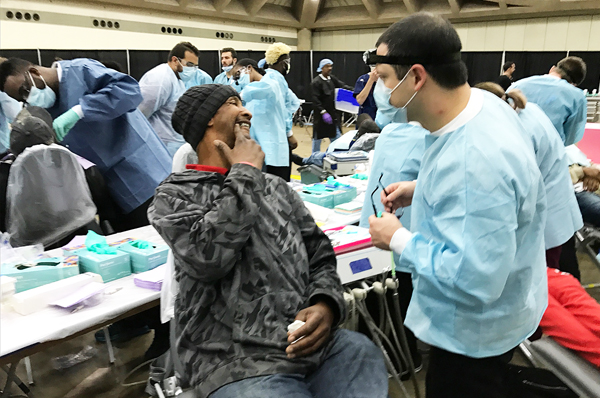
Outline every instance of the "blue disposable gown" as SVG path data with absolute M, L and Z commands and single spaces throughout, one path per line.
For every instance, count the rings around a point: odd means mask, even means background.
M 382 129 L 390 123 L 406 123 L 407 121 L 406 110 L 392 106 L 389 102 L 390 97 L 386 95 L 383 90 L 383 82 L 380 78 L 376 84 L 373 92 L 373 96 L 377 107 L 377 111 L 375 121 L 378 126 Z
M 471 88 L 474 116 L 455 130 L 439 136 L 432 134 L 426 135 L 426 146 L 412 202 L 411 227 L 413 233 L 401 255 L 400 266 L 412 273 L 414 290 L 405 322 L 420 340 L 448 351 L 476 358 L 500 355 L 515 347 L 536 330 L 547 303 L 546 267 L 543 234 L 546 218 L 546 202 L 544 185 L 530 145 L 524 138 L 525 134 L 516 112 L 491 93 Z
M 10 97 L 5 92 L 0 92 L 0 154 L 7 152 L 10 147 L 10 124 L 22 108 L 22 103 L 19 102 Z
M 534 76 L 520 80 L 512 84 L 508 91 L 516 88 L 522 91 L 530 102 L 537 104 L 547 115 L 558 132 L 565 146 L 571 145 L 581 140 L 584 134 L 587 115 L 587 100 L 582 90 L 571 85 L 566 80 L 548 75 Z
M 165 63 L 159 65 L 145 73 L 140 80 L 139 84 L 143 99 L 138 108 L 146 117 L 159 137 L 165 145 L 171 157 L 172 157 L 179 148 L 185 141 L 181 134 L 177 133 L 173 128 L 171 119 L 178 100 L 185 91 L 185 85 L 175 74 L 169 65 Z
M 286 125 L 287 109 L 277 81 L 265 75 L 260 81 L 250 83 L 244 89 L 241 95 L 245 103 L 246 108 L 252 113 L 252 123 L 250 133 L 252 138 L 258 142 L 265 154 L 265 164 L 271 166 L 280 167 L 289 166 L 289 146 L 286 131 Z
M 186 82 L 185 83 L 185 88 L 186 90 L 190 88 L 199 85 L 210 84 L 214 83 L 212 78 L 208 73 L 201 69 L 197 68 L 195 76 L 191 79 Z
M 393 123 L 386 126 L 381 132 L 376 141 L 369 178 L 359 226 L 369 228 L 368 218 L 373 214 L 373 202 L 378 212 L 384 210 L 380 199 L 381 189 L 378 183 L 379 177 L 383 174 L 381 181 L 385 188 L 392 183 L 402 181 L 413 181 L 417 179 L 423 154 L 425 150 L 425 137 L 429 132 L 419 126 L 406 123 Z M 404 209 L 404 213 L 400 220 L 405 228 L 411 230 L 411 210 L 410 206 Z M 371 199 L 371 194 L 377 187 L 378 189 L 373 197 L 374 203 Z
M 246 85 L 250 83 L 249 76 L 248 74 L 242 75 L 238 81 L 232 78 L 227 78 L 226 73 L 227 72 L 223 72 L 216 77 L 215 76 L 214 83 L 217 84 L 228 84 L 235 88 L 238 93 L 240 93 Z
M 105 67 L 99 62 L 89 59 L 77 59 L 69 61 L 59 61 L 62 72 L 59 83 L 59 95 L 56 104 L 48 110 L 54 119 L 76 105 L 81 105 L 85 117 L 78 122 L 67 135 L 62 143 L 75 153 L 96 164 L 106 181 L 113 198 L 125 213 L 129 213 L 152 197 L 158 184 L 170 174 L 171 160 L 166 149 L 144 116 L 137 108 L 142 101 L 139 85 L 132 77 Z
M 286 132 L 291 132 L 293 127 L 293 117 L 296 112 L 301 106 L 301 102 L 292 90 L 288 88 L 286 94 L 285 101 L 288 114 L 286 121 Z M 287 86 L 287 81 L 286 84 Z
M 552 123 L 542 110 L 534 103 L 528 102 L 525 109 L 520 110 L 519 116 L 525 128 L 524 130 L 532 141 L 538 165 L 545 184 L 547 203 L 547 219 L 544 236 L 546 249 L 557 247 L 568 241 L 583 225 L 582 216 L 575 195 L 568 167 L 569 165 L 564 146 Z

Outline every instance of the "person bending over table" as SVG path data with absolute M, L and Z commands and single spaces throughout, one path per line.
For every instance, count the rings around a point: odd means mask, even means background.
M 346 312 L 341 283 L 336 271 L 336 258 L 329 239 L 318 227 L 300 198 L 282 179 L 261 172 L 264 154 L 256 142 L 250 138 L 251 114 L 243 107 L 239 96 L 231 86 L 213 84 L 193 87 L 182 96 L 173 115 L 173 126 L 198 153 L 199 164 L 189 164 L 186 171 L 172 174 L 158 188 L 148 213 L 150 221 L 173 251 L 176 278 L 180 288 L 175 308 L 178 353 L 197 396 L 277 398 L 288 395 L 296 397 L 386 397 L 388 392 L 387 374 L 382 354 L 364 335 L 338 328 Z M 304 321 L 305 325 L 288 334 L 286 328 L 296 320 Z

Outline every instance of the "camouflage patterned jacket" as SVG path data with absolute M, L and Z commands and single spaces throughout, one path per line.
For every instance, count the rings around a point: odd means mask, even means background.
M 157 189 L 154 201 L 148 212 L 150 221 L 174 252 L 176 277 L 180 290 L 176 303 L 177 346 L 187 374 L 200 397 L 204 397 L 225 384 L 251 377 L 279 373 L 306 374 L 320 365 L 327 346 L 307 357 L 290 360 L 286 358 L 287 328 L 300 310 L 312 304 L 318 296 L 326 298 L 336 316 L 336 324 L 343 320 L 345 312 L 341 283 L 336 271 L 336 258 L 329 240 L 316 225 L 300 198 L 282 179 L 265 174 L 250 165 L 235 164 L 226 176 L 215 172 L 191 170 L 170 175 Z

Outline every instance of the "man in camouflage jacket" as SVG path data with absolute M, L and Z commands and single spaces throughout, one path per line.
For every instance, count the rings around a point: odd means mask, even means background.
M 317 226 L 298 195 L 281 178 L 260 172 L 265 154 L 249 136 L 251 114 L 242 106 L 238 94 L 229 86 L 205 85 L 191 88 L 181 98 L 173 115 L 173 127 L 197 150 L 200 165 L 188 165 L 186 172 L 172 174 L 159 186 L 148 214 L 151 222 L 172 249 L 175 260 L 175 274 L 180 290 L 176 303 L 177 347 L 188 377 L 200 397 L 281 397 L 283 390 L 298 389 L 307 394 L 293 396 L 346 397 L 387 397 L 387 375 L 381 354 L 369 340 L 357 333 L 335 329 L 345 316 L 345 305 L 340 281 L 336 271 L 336 258 L 328 238 Z M 297 319 L 307 323 L 289 335 L 286 327 Z M 349 362 L 355 362 L 357 368 L 347 368 Z

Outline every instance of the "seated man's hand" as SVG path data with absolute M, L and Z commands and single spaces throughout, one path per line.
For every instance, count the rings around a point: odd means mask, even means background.
M 225 142 L 215 139 L 214 144 L 216 148 L 220 153 L 223 159 L 228 163 L 230 167 L 237 163 L 244 162 L 250 163 L 260 170 L 262 168 L 265 156 L 259 144 L 250 137 L 249 128 L 245 127 L 243 128 L 237 123 L 234 128 L 235 136 L 235 143 L 233 148 L 230 148 Z
M 599 179 L 600 179 L 600 169 L 597 165 L 593 165 L 589 167 L 583 167 L 583 171 L 585 176 L 594 178 Z
M 597 191 L 600 186 L 600 182 L 598 179 L 591 177 L 587 176 L 583 178 L 583 185 L 585 190 L 590 192 L 594 192 Z
M 334 318 L 333 310 L 324 302 L 322 301 L 314 305 L 300 311 L 295 319 L 305 322 L 304 325 L 288 335 L 288 341 L 290 344 L 286 350 L 288 358 L 302 357 L 310 354 L 316 351 L 327 341 L 330 336 Z
M 293 136 L 288 137 L 288 143 L 291 150 L 293 150 L 297 148 L 298 146 L 298 142 L 296 138 L 292 135 Z
M 383 213 L 381 217 L 377 217 L 373 215 L 369 217 L 369 224 L 370 226 L 369 231 L 371 235 L 371 239 L 374 246 L 384 250 L 390 250 L 389 246 L 392 238 L 395 232 L 402 227 L 402 225 L 395 215 L 388 213 Z

